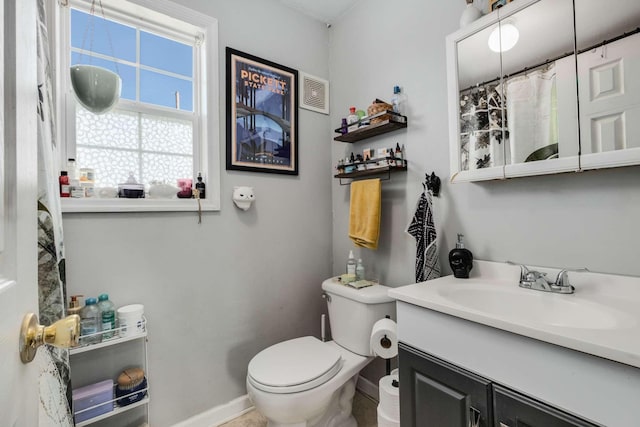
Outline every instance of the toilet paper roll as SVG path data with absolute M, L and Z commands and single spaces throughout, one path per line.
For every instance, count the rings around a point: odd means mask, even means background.
M 379 405 L 377 409 L 377 415 L 378 421 L 377 426 L 380 427 L 400 427 L 400 423 L 399 420 L 395 420 L 391 418 L 381 410 L 380 405 Z
M 398 421 L 400 417 L 399 402 L 399 387 L 393 386 L 393 382 L 398 380 L 398 375 L 392 375 L 383 376 L 379 381 L 379 407 L 382 413 L 384 413 L 389 419 Z
M 370 344 L 373 354 L 385 359 L 389 359 L 394 357 L 398 354 L 397 325 L 393 320 L 386 318 L 377 321 L 373 326 L 370 340 Z

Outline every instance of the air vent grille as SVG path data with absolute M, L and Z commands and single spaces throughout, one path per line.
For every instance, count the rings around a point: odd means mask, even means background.
M 300 93 L 300 107 L 325 114 L 329 114 L 329 81 L 303 73 L 301 73 L 301 77 L 302 87 Z

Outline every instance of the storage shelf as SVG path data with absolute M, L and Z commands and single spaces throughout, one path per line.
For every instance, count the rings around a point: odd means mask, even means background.
M 118 344 L 125 342 L 139 339 L 143 338 L 147 336 L 146 330 L 145 332 L 132 335 L 131 336 L 114 338 L 105 340 L 99 343 L 91 344 L 84 346 L 71 348 L 69 351 L 70 355 L 78 354 Z
M 387 166 L 382 168 L 369 169 L 358 171 L 351 172 L 347 173 L 338 173 L 333 177 L 340 179 L 340 185 L 344 185 L 341 179 L 359 180 L 357 179 L 379 176 L 386 176 L 385 180 L 390 179 L 391 172 L 407 172 L 407 166 Z
M 117 406 L 111 411 L 97 416 L 81 422 L 76 424 L 76 427 L 81 427 L 89 425 L 101 420 L 111 417 L 149 403 L 150 397 L 147 395 L 141 400 L 126 406 Z
M 390 118 L 381 122 L 361 127 L 353 131 L 334 137 L 334 140 L 343 142 L 352 143 L 368 138 L 383 134 L 401 129 L 407 128 L 407 117 L 388 111 L 379 114 L 385 114 L 390 115 Z M 336 132 L 340 132 L 340 129 L 336 129 Z

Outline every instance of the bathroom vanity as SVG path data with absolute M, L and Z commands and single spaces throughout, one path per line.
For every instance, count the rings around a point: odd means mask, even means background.
M 569 272 L 570 281 L 575 287 L 575 294 L 559 294 L 518 287 L 520 272 L 518 266 L 476 260 L 470 279 L 456 279 L 452 276 L 392 289 L 388 294 L 397 299 L 401 410 L 402 426 L 438 425 L 447 426 L 528 426 L 532 427 L 589 426 L 631 427 L 640 425 L 636 407 L 640 399 L 640 316 L 637 309 L 640 302 L 640 279 L 606 274 Z M 550 276 L 558 271 L 539 269 Z

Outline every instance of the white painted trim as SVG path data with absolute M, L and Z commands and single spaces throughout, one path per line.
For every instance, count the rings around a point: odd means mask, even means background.
M 198 208 L 197 200 L 193 199 L 153 199 L 147 198 L 137 199 L 115 198 L 111 199 L 91 198 L 61 198 L 62 213 L 95 212 L 176 212 L 180 211 L 197 212 Z M 208 199 L 201 199 L 201 211 L 215 211 L 219 210 L 219 204 Z
M 356 385 L 356 389 L 368 396 L 376 401 L 379 401 L 379 389 L 378 385 L 360 375 L 359 374 L 358 380 Z
M 253 409 L 253 406 L 248 396 L 249 395 L 243 395 L 225 404 L 217 406 L 192 417 L 173 426 L 174 427 L 215 427 L 234 419 L 248 412 Z

